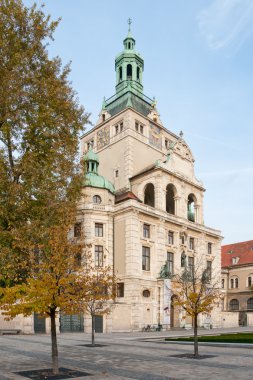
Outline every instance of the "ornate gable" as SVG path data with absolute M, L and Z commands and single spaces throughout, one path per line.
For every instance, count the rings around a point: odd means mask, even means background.
M 195 161 L 191 151 L 187 144 L 186 144 L 184 140 L 180 139 L 175 143 L 175 144 L 173 148 L 173 153 L 175 153 L 181 157 L 182 158 L 191 162 L 193 162 Z

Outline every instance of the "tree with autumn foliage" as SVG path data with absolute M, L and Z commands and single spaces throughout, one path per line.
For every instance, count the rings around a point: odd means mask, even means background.
M 83 312 L 86 314 L 90 315 L 92 324 L 91 329 L 91 345 L 95 347 L 95 316 L 109 314 L 112 310 L 116 296 L 116 290 L 117 278 L 110 266 L 95 266 L 91 257 L 88 254 L 84 259 L 84 264 L 77 277 L 75 287 L 76 303 L 74 307 L 77 312 Z
M 0 285 L 3 291 L 7 288 L 5 303 L 17 294 L 27 307 L 25 314 L 34 306 L 34 310 L 40 310 L 44 313 L 53 313 L 61 302 L 51 303 L 54 285 L 45 279 L 51 274 L 52 282 L 58 265 L 63 260 L 64 273 L 71 268 L 66 256 L 68 251 L 72 257 L 72 249 L 64 236 L 73 224 L 75 219 L 77 201 L 81 193 L 82 183 L 82 174 L 79 167 L 78 152 L 79 136 L 83 132 L 88 116 L 80 105 L 68 79 L 70 70 L 69 65 L 63 67 L 59 57 L 49 59 L 47 45 L 53 38 L 53 34 L 60 20 L 51 22 L 50 16 L 46 16 L 41 8 L 34 5 L 30 8 L 24 6 L 21 0 L 0 0 L 0 76 L 1 80 L 0 93 Z M 55 247 L 60 238 L 65 244 L 65 250 L 59 246 L 58 254 Z M 39 255 L 38 263 L 32 258 L 36 251 Z M 42 310 L 46 302 L 51 311 Z M 23 303 L 20 301 L 20 306 L 15 304 L 14 314 Z M 54 373 L 58 372 L 56 359 L 54 365 Z M 49 300 L 45 299 L 46 289 L 49 295 Z M 61 291 L 58 298 L 62 299 L 63 294 Z M 31 302 L 37 300 L 38 304 Z M 55 356 L 53 343 L 53 356 Z
M 2 299 L 1 306 L 4 315 L 11 318 L 21 314 L 27 316 L 37 312 L 43 317 L 49 317 L 51 324 L 52 360 L 53 373 L 58 375 L 59 371 L 56 326 L 56 320 L 59 309 L 64 312 L 69 313 L 73 313 L 73 306 L 76 302 L 75 285 L 80 264 L 78 258 L 82 256 L 83 245 L 77 242 L 75 238 L 70 238 L 69 230 L 71 226 L 71 223 L 68 227 L 66 218 L 63 225 L 51 227 L 44 231 L 45 235 L 43 241 L 35 244 L 31 242 L 29 248 L 29 274 L 24 282 L 2 289 Z
M 47 47 L 59 22 L 53 21 L 43 13 L 43 8 L 38 9 L 35 5 L 30 8 L 25 7 L 20 0 L 0 0 L 0 76 L 1 80 L 0 93 L 0 269 L 2 285 L 22 280 L 26 277 L 27 269 L 22 266 L 27 253 L 24 241 L 36 238 L 31 235 L 32 228 L 27 228 L 27 223 L 34 227 L 33 235 L 52 225 L 58 224 L 62 214 L 73 206 L 81 189 L 81 176 L 78 170 L 78 141 L 88 117 L 81 107 L 68 79 L 70 69 L 69 64 L 63 68 L 59 57 L 51 59 L 48 56 Z M 64 206 L 64 211 L 59 207 L 63 199 L 69 203 Z
M 186 314 L 192 317 L 194 333 L 194 357 L 199 357 L 198 346 L 198 316 L 202 313 L 210 314 L 214 307 L 219 301 L 221 296 L 219 283 L 219 279 L 211 272 L 210 268 L 204 268 L 203 265 L 204 260 L 194 258 L 195 260 L 194 265 L 190 267 L 185 267 L 181 274 L 175 275 L 174 305 L 182 308 Z

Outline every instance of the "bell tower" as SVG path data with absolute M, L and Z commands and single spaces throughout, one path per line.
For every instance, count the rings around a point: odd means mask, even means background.
M 128 33 L 126 37 L 123 42 L 124 50 L 120 54 L 116 56 L 115 62 L 116 80 L 116 94 L 119 96 L 123 94 L 131 88 L 132 92 L 139 96 L 143 94 L 142 75 L 144 68 L 144 62 L 140 54 L 136 52 L 135 47 L 135 40 L 132 35 L 131 30 L 131 20 L 129 17 L 128 22 Z

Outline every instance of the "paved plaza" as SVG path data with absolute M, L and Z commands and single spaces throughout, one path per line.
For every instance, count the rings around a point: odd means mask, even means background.
M 94 380 L 125 380 L 129 379 L 148 380 L 191 379 L 217 379 L 221 380 L 242 379 L 252 379 L 253 373 L 253 349 L 245 346 L 239 346 L 200 345 L 200 353 L 211 357 L 199 360 L 173 357 L 178 354 L 191 353 L 193 349 L 192 345 L 169 343 L 165 343 L 163 339 L 166 336 L 177 336 L 191 334 L 191 331 L 170 331 L 172 332 L 141 333 L 135 333 L 96 334 L 96 341 L 104 346 L 94 348 L 81 346 L 90 342 L 90 336 L 82 333 L 62 334 L 58 336 L 60 366 L 79 370 L 92 374 L 92 376 L 79 377 L 75 379 Z M 21 335 L 17 336 L 5 335 L 0 337 L 0 380 L 14 379 L 21 380 L 26 378 L 14 373 L 19 371 L 51 367 L 50 336 L 46 335 Z M 201 333 L 213 333 L 232 330 L 201 330 Z M 250 331 L 250 328 L 241 328 L 237 331 Z

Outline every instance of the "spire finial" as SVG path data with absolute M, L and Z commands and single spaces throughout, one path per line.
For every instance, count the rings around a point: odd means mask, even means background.
M 131 18 L 128 18 L 128 22 L 127 20 L 129 26 L 128 27 L 128 31 L 129 33 L 131 29 L 131 25 L 132 21 Z

